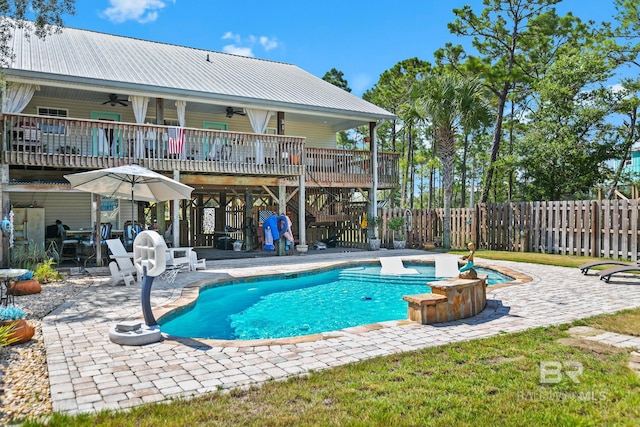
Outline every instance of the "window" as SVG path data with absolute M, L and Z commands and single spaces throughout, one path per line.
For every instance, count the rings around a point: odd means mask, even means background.
M 227 130 L 227 125 L 226 123 L 216 122 L 212 122 L 204 121 L 203 124 L 203 129 L 212 129 L 223 130 Z
M 277 129 L 275 128 L 268 127 L 265 133 L 271 135 L 277 135 Z
M 118 224 L 119 218 L 120 205 L 118 199 L 112 199 L 106 196 L 101 196 L 100 211 L 100 218 L 103 223 L 110 222 L 113 224 Z
M 41 131 L 46 134 L 55 134 L 60 135 L 65 133 L 65 126 L 58 123 L 54 120 L 55 121 L 46 121 L 49 123 L 41 123 L 39 126 Z M 64 118 L 68 117 L 68 109 L 63 109 L 47 107 L 38 107 L 37 109 L 38 115 L 43 116 L 53 117 Z
M 47 107 L 38 107 L 37 110 L 38 111 L 38 115 L 44 116 L 59 117 L 68 117 L 68 110 L 64 109 L 60 109 Z
M 164 125 L 169 126 L 177 127 L 180 126 L 178 119 L 164 119 Z
M 163 120 L 163 125 L 168 126 L 179 127 L 180 125 L 178 119 L 166 118 L 164 119 Z M 145 123 L 148 124 L 156 124 L 156 118 L 154 117 L 146 117 L 145 119 Z

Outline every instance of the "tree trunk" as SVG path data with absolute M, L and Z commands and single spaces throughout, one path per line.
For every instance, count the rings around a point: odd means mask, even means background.
M 487 169 L 481 200 L 481 203 L 486 203 L 492 184 L 495 163 L 497 159 L 499 151 L 502 131 L 502 124 L 505 106 L 510 84 L 505 82 L 500 93 L 496 121 L 495 121 L 490 162 Z
M 442 178 L 444 194 L 443 197 L 444 210 L 443 227 L 443 247 L 450 250 L 451 244 L 451 205 L 453 189 L 453 179 L 455 152 L 454 137 L 453 129 L 448 125 L 444 128 L 439 130 L 439 156 L 442 162 Z
M 611 186 L 607 194 L 607 199 L 612 199 L 623 171 L 627 159 L 629 155 L 630 150 L 633 145 L 635 141 L 635 129 L 637 117 L 637 106 L 633 111 L 629 112 L 630 122 L 628 127 L 629 131 L 628 136 L 626 139 L 624 150 L 624 155 L 621 159 L 616 170 L 616 172 L 611 184 Z
M 464 208 L 466 204 L 466 183 L 467 169 L 466 167 L 468 151 L 469 137 L 468 133 L 465 133 L 464 140 L 463 155 L 461 169 L 461 192 L 460 207 Z

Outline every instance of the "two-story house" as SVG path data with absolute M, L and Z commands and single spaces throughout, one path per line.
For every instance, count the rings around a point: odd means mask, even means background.
M 394 115 L 316 77 L 294 65 L 65 27 L 62 32 L 40 39 L 16 28 L 10 41 L 14 55 L 5 69 L 2 103 L 2 216 L 7 216 L 12 208 L 43 207 L 45 225 L 60 219 L 73 230 L 90 229 L 97 221 L 113 223 L 113 230 L 121 229 L 130 216 L 132 201 L 106 199 L 72 189 L 63 174 L 134 163 L 150 168 L 194 187 L 192 199 L 151 205 L 134 202 L 137 221 L 156 221 L 162 232 L 168 220 L 181 225 L 174 228 L 182 245 L 213 246 L 222 234 L 245 240 L 249 248 L 255 245 L 250 225 L 256 226 L 266 211 L 289 212 L 300 245 L 346 230 L 354 237 L 342 239 L 355 243 L 367 241 L 358 230 L 362 221 L 364 203 L 375 201 L 375 188 L 388 189 L 398 185 L 398 154 L 376 152 L 374 127 Z M 367 124 L 372 137 L 367 150 L 341 150 L 336 147 L 336 133 Z M 28 238 L 38 241 L 43 237 L 32 234 Z

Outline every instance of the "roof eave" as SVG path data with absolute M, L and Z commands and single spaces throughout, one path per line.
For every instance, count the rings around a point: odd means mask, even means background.
M 220 105 L 232 104 L 238 107 L 263 107 L 267 109 L 299 114 L 303 112 L 310 115 L 345 118 L 345 123 L 351 123 L 347 127 L 339 126 L 336 131 L 344 130 L 374 121 L 394 119 L 396 116 L 387 112 L 381 113 L 362 112 L 317 106 L 305 105 L 262 99 L 251 98 L 204 92 L 139 84 L 137 83 L 112 81 L 24 70 L 4 69 L 3 71 L 8 81 L 45 85 L 82 90 L 100 90 L 121 92 L 126 89 L 128 95 L 134 95 L 185 100 L 189 102 L 205 103 Z

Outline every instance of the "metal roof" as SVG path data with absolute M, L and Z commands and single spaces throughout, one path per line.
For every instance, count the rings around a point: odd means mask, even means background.
M 303 70 L 295 65 L 156 42 L 72 28 L 64 28 L 61 33 L 49 35 L 43 40 L 22 29 L 15 29 L 11 44 L 15 55 L 5 73 L 9 76 L 38 79 L 44 84 L 55 86 L 61 84 L 76 85 L 98 85 L 108 88 L 122 88 L 161 94 L 177 99 L 195 99 L 205 102 L 228 103 L 234 101 L 239 104 L 285 111 L 306 111 L 312 114 L 325 114 L 373 120 L 392 119 L 394 115 Z

